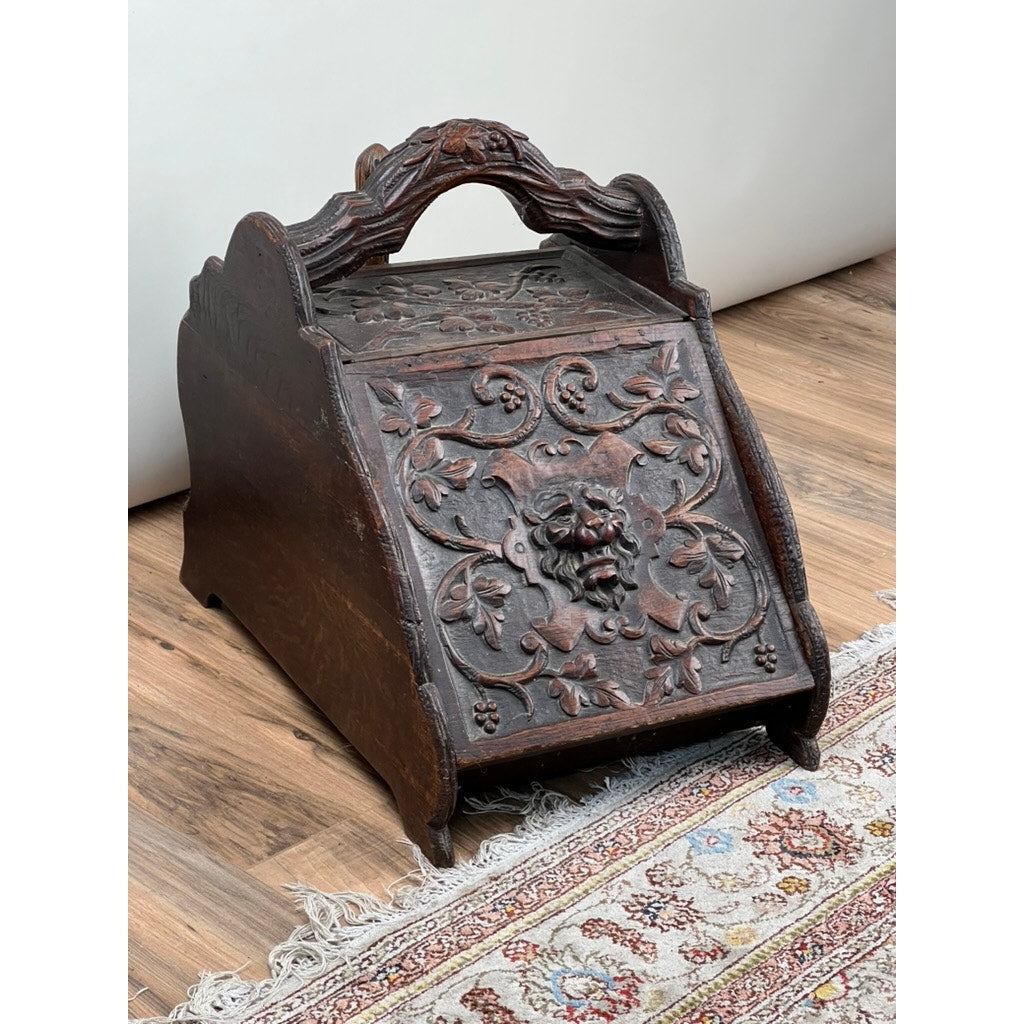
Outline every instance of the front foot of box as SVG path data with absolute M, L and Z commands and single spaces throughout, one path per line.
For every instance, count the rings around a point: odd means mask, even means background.
M 790 724 L 782 722 L 768 722 L 767 727 L 768 738 L 784 752 L 790 756 L 799 766 L 810 771 L 816 771 L 820 763 L 820 750 L 816 737 L 802 734 Z
M 399 804 L 399 812 L 404 830 L 409 839 L 420 848 L 424 855 L 435 867 L 442 868 L 454 866 L 454 853 L 451 835 L 447 820 L 439 825 L 431 822 L 426 819 L 422 805 L 410 807 Z

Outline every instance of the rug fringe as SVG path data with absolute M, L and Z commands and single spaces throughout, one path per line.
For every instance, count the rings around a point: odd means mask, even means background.
M 541 783 L 535 781 L 531 785 L 531 789 L 528 793 L 505 787 L 494 789 L 488 796 L 468 796 L 463 799 L 464 809 L 471 813 L 508 812 L 522 814 L 551 810 L 566 803 L 574 803 L 569 797 L 555 791 L 545 789 Z
M 894 610 L 896 610 L 896 589 L 888 589 L 876 592 L 875 596 L 882 602 Z
M 662 781 L 674 768 L 693 763 L 739 739 L 735 733 L 707 743 L 621 760 L 625 773 L 606 776 L 598 788 L 578 802 L 535 781 L 526 792 L 503 787 L 487 795 L 466 797 L 463 804 L 470 813 L 511 812 L 524 816 L 513 831 L 486 838 L 470 860 L 442 870 L 431 864 L 416 845 L 407 840 L 417 866 L 406 878 L 418 878 L 404 889 L 395 883 L 387 901 L 362 892 L 325 893 L 301 882 L 286 885 L 308 920 L 272 951 L 268 959 L 271 977 L 257 982 L 242 979 L 236 971 L 203 973 L 187 994 L 189 998 L 166 1016 L 136 1020 L 132 1024 L 169 1024 L 183 1021 L 198 1024 L 236 1024 L 243 1015 L 251 1014 L 291 984 L 315 977 L 326 969 L 351 960 L 352 953 L 392 925 L 419 915 L 461 890 L 471 887 L 490 871 L 518 862 L 578 829 L 582 822 L 606 814 L 644 789 Z M 839 680 L 882 647 L 896 642 L 896 623 L 876 627 L 857 640 L 845 643 L 832 656 L 833 681 Z
M 832 673 L 834 682 L 848 672 L 866 657 L 874 654 L 879 646 L 895 643 L 896 637 L 896 623 L 878 625 L 858 639 L 842 644 L 838 651 L 831 654 Z

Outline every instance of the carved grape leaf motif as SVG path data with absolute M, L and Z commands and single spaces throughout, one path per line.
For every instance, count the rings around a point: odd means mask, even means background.
M 722 611 L 729 606 L 731 590 L 736 580 L 727 568 L 744 558 L 744 549 L 738 542 L 717 532 L 713 532 L 691 540 L 675 550 L 669 558 L 670 564 L 686 569 L 692 575 L 699 575 L 698 582 L 701 587 L 710 590 L 717 608 Z
M 631 700 L 615 680 L 599 679 L 594 653 L 584 652 L 575 659 L 567 662 L 556 672 L 548 671 L 542 674 L 552 676 L 548 689 L 549 696 L 557 698 L 562 711 L 571 717 L 576 717 L 584 706 L 624 708 L 632 705 Z
M 460 277 L 442 279 L 443 287 L 415 283 L 409 278 L 388 275 L 373 286 L 335 288 L 315 295 L 316 310 L 331 316 L 350 316 L 359 324 L 381 323 L 385 328 L 371 339 L 369 347 L 379 347 L 393 340 L 414 338 L 419 335 L 436 331 L 449 335 L 481 333 L 512 334 L 523 329 L 523 324 L 539 327 L 553 327 L 556 315 L 622 313 L 614 302 L 587 301 L 590 289 L 569 286 L 557 272 L 558 264 L 540 262 L 508 273 L 503 279 L 472 280 Z M 513 316 L 522 323 L 517 325 L 500 318 Z
M 447 622 L 469 620 L 476 635 L 481 636 L 492 649 L 501 650 L 501 637 L 505 598 L 511 592 L 511 584 L 499 579 L 475 575 L 470 582 L 464 577 L 462 582 L 455 584 L 444 601 L 440 604 L 439 613 L 442 619 Z
M 464 301 L 470 302 L 493 298 L 503 297 L 509 291 L 513 291 L 514 287 L 510 289 L 508 282 L 490 281 L 473 282 L 459 278 L 454 279 L 445 279 L 444 283 Z
M 404 394 L 404 387 L 399 383 L 387 379 L 377 378 L 369 381 L 370 386 L 381 403 L 391 405 L 401 405 Z
M 406 303 L 398 302 L 389 302 L 378 296 L 358 296 L 351 301 L 355 311 L 353 315 L 357 323 L 379 322 L 387 319 L 396 320 L 415 317 L 416 311 Z
M 679 366 L 677 349 L 675 343 L 667 343 L 660 348 L 650 365 L 651 372 L 637 374 L 627 379 L 623 385 L 624 390 L 631 394 L 641 396 L 651 401 L 666 399 L 679 403 L 699 397 L 700 392 L 697 387 L 678 373 Z
M 575 309 L 584 314 L 599 313 L 611 313 L 616 311 L 598 302 L 586 302 L 590 294 L 589 289 L 569 286 L 554 268 L 542 265 L 531 269 L 524 277 L 524 290 L 531 298 L 517 314 L 519 320 L 532 326 L 543 328 L 553 326 L 554 322 L 553 314 L 559 311 Z
M 442 406 L 432 398 L 422 395 L 408 395 L 402 384 L 384 379 L 373 379 L 368 382 L 380 402 L 394 408 L 381 418 L 379 426 L 383 432 L 394 433 L 404 436 L 416 427 L 421 429 L 429 426 L 430 420 L 438 416 L 442 410 Z
M 677 461 L 687 465 L 694 474 L 700 474 L 704 469 L 709 452 L 708 443 L 702 435 L 698 424 L 695 420 L 682 417 L 673 413 L 666 417 L 665 428 L 669 436 L 645 441 L 644 445 L 649 451 L 670 461 Z
M 438 325 L 438 330 L 445 333 L 463 333 L 473 331 L 510 332 L 514 330 L 509 325 L 497 319 L 493 311 L 486 309 L 478 309 L 461 312 L 449 311 L 443 315 Z
M 695 694 L 701 693 L 702 687 L 700 675 L 701 663 L 696 656 L 696 643 L 692 640 L 686 641 L 655 634 L 650 641 L 653 666 L 645 671 L 646 680 L 644 705 L 656 704 L 678 687 Z
M 450 493 L 449 488 L 465 490 L 477 467 L 476 461 L 470 457 L 453 460 L 445 459 L 441 442 L 435 437 L 429 437 L 412 452 L 411 460 L 415 472 L 409 492 L 414 502 L 423 502 L 433 511 L 439 510 L 442 499 Z
M 441 288 L 425 284 L 414 284 L 407 279 L 395 276 L 390 276 L 381 279 L 374 289 L 358 288 L 339 288 L 316 296 L 316 310 L 331 315 L 351 314 L 357 323 L 381 322 L 414 318 L 419 315 L 415 305 L 440 294 Z

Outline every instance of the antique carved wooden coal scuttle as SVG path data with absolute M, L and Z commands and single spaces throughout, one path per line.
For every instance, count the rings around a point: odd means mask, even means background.
M 419 130 L 394 150 L 367 150 L 364 187 L 334 196 L 312 220 L 286 228 L 265 213 L 241 220 L 222 260 L 211 258 L 195 280 L 179 336 L 179 383 L 191 468 L 182 581 L 200 602 L 225 604 L 391 786 L 407 832 L 437 865 L 452 863 L 449 821 L 459 785 L 533 776 L 759 723 L 800 765 L 815 769 L 829 686 L 828 648 L 808 598 L 797 534 L 778 473 L 717 346 L 707 293 L 687 281 L 674 222 L 658 192 L 641 176 L 623 175 L 602 188 L 578 171 L 554 168 L 524 136 L 501 124 L 466 119 Z M 550 235 L 535 251 L 395 266 L 385 264 L 433 198 L 462 182 L 485 182 L 504 190 L 528 227 Z

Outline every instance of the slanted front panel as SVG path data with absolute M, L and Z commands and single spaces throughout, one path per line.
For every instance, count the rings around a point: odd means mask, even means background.
M 618 730 L 625 732 L 807 689 L 811 683 L 748 491 L 743 480 L 693 325 L 676 323 L 359 364 L 348 378 L 381 496 L 404 522 L 435 674 L 462 764 L 501 758 L 556 742 L 570 744 Z

